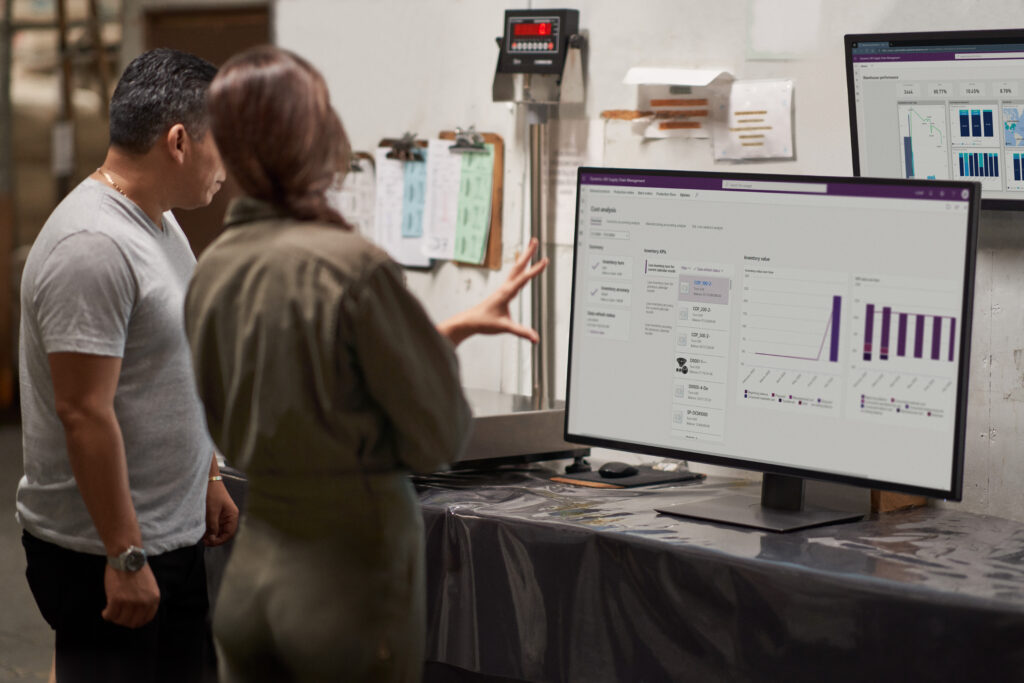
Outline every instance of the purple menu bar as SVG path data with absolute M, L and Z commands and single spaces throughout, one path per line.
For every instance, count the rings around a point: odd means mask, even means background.
M 864 182 L 854 179 L 848 181 L 829 178 L 821 179 L 795 179 L 769 176 L 762 178 L 729 178 L 694 176 L 660 175 L 593 170 L 589 169 L 580 173 L 579 180 L 581 185 L 624 188 L 653 189 L 703 190 L 733 192 L 756 192 L 809 195 L 816 196 L 850 196 L 874 198 L 896 198 L 967 202 L 971 195 L 966 187 L 938 186 L 934 183 L 922 182 L 911 184 L 887 184 Z
M 851 54 L 852 61 L 857 63 L 868 62 L 896 62 L 919 61 L 955 61 L 959 52 L 949 51 L 947 52 L 880 52 L 864 54 Z M 1016 54 L 1010 52 L 989 54 L 982 52 L 971 52 L 971 60 L 996 60 L 1019 59 L 1024 58 L 1024 51 Z

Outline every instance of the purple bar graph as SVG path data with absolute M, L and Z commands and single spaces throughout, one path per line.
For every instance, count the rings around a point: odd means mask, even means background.
M 948 359 L 951 363 L 954 359 L 955 346 L 956 334 L 956 318 L 951 318 L 950 330 L 949 345 L 949 357 Z
M 908 313 L 900 313 L 898 321 L 898 332 L 897 355 L 901 357 L 905 356 L 906 348 L 907 324 Z
M 874 324 L 874 304 L 866 304 L 865 325 L 864 348 L 863 360 L 870 361 L 871 359 L 873 328 Z
M 916 315 L 915 339 L 914 348 L 914 358 L 922 358 L 923 350 L 923 343 L 925 315 Z
M 837 362 L 839 349 L 839 337 L 841 314 L 841 296 L 833 296 L 833 303 L 831 321 L 831 330 L 830 353 L 829 358 L 830 362 Z
M 879 358 L 882 360 L 888 360 L 889 350 L 889 336 L 890 330 L 891 308 L 887 306 L 882 308 L 882 325 L 880 347 Z
M 877 360 L 890 360 L 890 334 L 893 315 L 897 316 L 897 336 L 895 357 L 907 358 L 910 317 L 914 318 L 913 359 L 925 359 L 925 341 L 926 319 L 931 318 L 931 339 L 929 360 L 941 360 L 943 333 L 943 321 L 949 318 L 948 361 L 954 362 L 956 350 L 956 318 L 950 316 L 914 313 L 894 310 L 889 306 L 880 306 L 881 322 L 880 337 L 877 347 L 873 344 L 874 320 L 876 313 L 876 304 L 865 304 L 864 361 L 872 361 L 872 350 L 878 350 Z

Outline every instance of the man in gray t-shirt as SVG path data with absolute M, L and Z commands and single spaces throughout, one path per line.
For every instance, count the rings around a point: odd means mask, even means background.
M 139 207 L 105 183 L 86 178 L 53 212 L 33 246 L 23 273 L 23 320 L 21 330 L 22 417 L 26 473 L 18 488 L 17 515 L 24 529 L 38 538 L 78 552 L 106 555 L 105 546 L 79 492 L 66 446 L 64 429 L 57 410 L 49 356 L 58 353 L 86 354 L 121 361 L 113 408 L 124 444 L 133 504 L 145 552 L 154 555 L 197 543 L 205 531 L 205 495 L 213 446 L 207 434 L 195 390 L 183 322 L 183 301 L 196 260 L 183 233 L 170 212 L 163 214 L 159 228 Z
M 111 100 L 111 144 L 103 165 L 69 194 L 52 213 L 32 247 L 23 273 L 20 370 L 25 470 L 17 492 L 17 516 L 24 529 L 28 580 L 41 612 L 56 632 L 56 672 L 58 681 L 199 681 L 209 670 L 207 602 L 202 544 L 219 545 L 234 535 L 238 512 L 221 481 L 194 386 L 183 322 L 183 298 L 196 261 L 170 209 L 207 205 L 225 177 L 206 119 L 205 92 L 217 69 L 202 59 L 171 50 L 153 50 L 131 61 Z

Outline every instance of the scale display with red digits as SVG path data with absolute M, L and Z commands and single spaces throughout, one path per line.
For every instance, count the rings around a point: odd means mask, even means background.
M 500 52 L 497 72 L 504 73 L 562 74 L 570 44 L 570 38 L 578 33 L 579 23 L 579 10 L 505 10 L 504 36 L 499 39 Z

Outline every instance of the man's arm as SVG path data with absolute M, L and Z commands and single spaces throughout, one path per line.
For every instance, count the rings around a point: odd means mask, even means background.
M 143 543 L 131 497 L 122 435 L 114 410 L 114 398 L 121 366 L 121 358 L 77 353 L 53 353 L 48 356 L 54 389 L 56 411 L 64 427 L 70 464 L 83 500 L 109 556 L 119 555 L 131 545 L 142 547 Z M 136 629 L 152 620 L 159 605 L 160 591 L 148 564 L 136 572 L 121 571 L 107 565 L 104 579 L 107 603 L 102 618 L 120 625 Z

